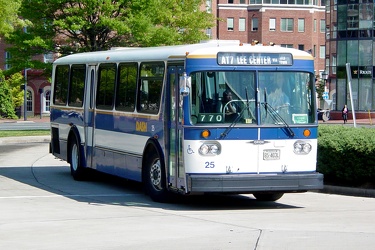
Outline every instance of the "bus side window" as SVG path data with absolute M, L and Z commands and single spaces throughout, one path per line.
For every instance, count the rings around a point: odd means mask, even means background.
M 116 64 L 101 64 L 99 67 L 97 94 L 96 105 L 97 108 L 110 110 L 113 106 L 116 73 Z
M 69 98 L 68 105 L 71 106 L 78 107 L 82 107 L 83 103 L 84 95 L 85 83 L 86 69 L 85 65 L 72 65 L 71 70 L 71 78 L 69 90 Z
M 161 80 L 142 79 L 141 87 L 139 93 L 139 104 L 140 104 L 138 108 L 139 112 L 149 113 L 153 114 L 157 114 L 159 112 L 161 96 L 162 80 L 160 79 Z
M 138 101 L 137 110 L 142 113 L 158 114 L 160 108 L 161 100 L 161 95 L 163 83 L 165 66 L 163 62 L 148 62 L 146 63 L 141 63 L 140 70 L 140 83 L 138 95 Z
M 54 90 L 53 103 L 56 105 L 66 105 L 67 101 L 67 97 L 69 81 L 69 65 L 60 65 L 56 66 L 56 71 L 54 81 Z
M 119 64 L 119 73 L 117 89 L 116 96 L 116 110 L 133 112 L 135 108 L 136 96 L 137 71 L 138 67 L 137 63 L 129 63 L 125 64 Z

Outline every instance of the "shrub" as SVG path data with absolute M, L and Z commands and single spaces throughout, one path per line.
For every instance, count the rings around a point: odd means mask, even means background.
M 326 182 L 338 182 L 341 184 L 353 185 L 357 186 L 372 182 L 375 178 L 375 129 L 362 127 L 361 128 L 345 127 L 338 125 L 319 125 L 318 134 L 318 152 L 317 165 L 318 171 L 324 174 Z

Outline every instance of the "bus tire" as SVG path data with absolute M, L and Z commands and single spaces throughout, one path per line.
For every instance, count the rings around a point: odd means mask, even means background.
M 275 193 L 269 192 L 271 193 L 266 192 L 262 193 L 254 193 L 253 196 L 259 201 L 274 201 L 278 200 L 282 197 L 284 193 L 277 192 Z
M 71 174 L 75 181 L 76 180 L 83 180 L 84 178 L 84 168 L 83 168 L 81 163 L 80 148 L 76 137 L 74 136 L 70 142 L 69 147 L 69 151 L 70 159 L 69 159 Z
M 158 202 L 164 203 L 169 201 L 169 192 L 166 187 L 166 178 L 164 165 L 161 160 L 159 155 L 156 151 L 152 151 L 149 156 L 146 162 L 144 177 L 146 193 L 150 196 L 153 201 Z

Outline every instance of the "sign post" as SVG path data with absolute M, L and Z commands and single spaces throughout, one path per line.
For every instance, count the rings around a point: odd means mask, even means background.
M 354 127 L 356 127 L 356 123 L 355 112 L 353 100 L 352 90 L 351 83 L 352 78 L 351 73 L 350 63 L 346 63 L 346 68 L 348 83 L 349 92 L 350 96 L 351 106 L 352 110 L 353 120 Z

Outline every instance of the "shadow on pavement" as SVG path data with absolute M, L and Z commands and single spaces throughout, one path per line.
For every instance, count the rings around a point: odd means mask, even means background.
M 143 193 L 142 185 L 139 183 L 108 175 L 92 171 L 91 170 L 86 181 L 74 181 L 70 174 L 70 170 L 68 166 L 35 166 L 31 167 L 0 167 L 0 175 L 9 179 L 2 180 L 0 185 L 9 185 L 13 196 L 40 197 L 62 196 L 70 199 L 95 205 L 114 205 L 123 206 L 152 207 L 179 211 L 190 210 L 217 210 L 282 209 L 300 208 L 282 203 L 282 198 L 277 202 L 261 202 L 256 200 L 250 195 L 208 195 L 186 196 L 178 196 L 172 203 L 156 203 Z

